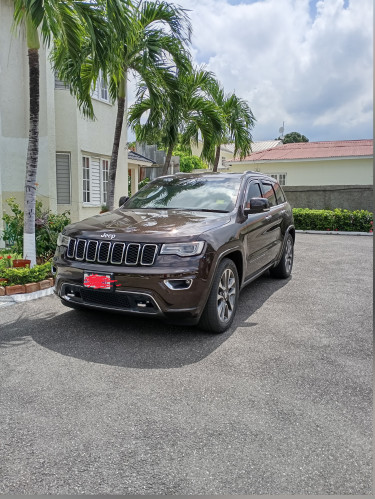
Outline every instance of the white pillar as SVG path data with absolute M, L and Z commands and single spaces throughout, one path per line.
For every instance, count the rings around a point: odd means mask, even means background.
M 139 168 L 137 165 L 136 167 L 131 169 L 131 192 L 133 196 L 138 190 L 139 176 Z

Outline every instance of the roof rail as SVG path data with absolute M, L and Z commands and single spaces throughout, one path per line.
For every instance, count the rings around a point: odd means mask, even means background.
M 244 174 L 255 173 L 255 174 L 264 175 L 263 173 L 255 171 L 247 170 L 249 171 L 245 171 Z

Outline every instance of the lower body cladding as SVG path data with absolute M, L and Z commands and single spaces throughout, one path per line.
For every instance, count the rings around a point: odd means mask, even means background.
M 133 273 L 125 274 L 120 274 L 108 272 L 98 272 L 97 274 L 110 275 L 111 281 L 118 283 L 109 289 L 96 289 L 84 285 L 85 274 L 95 272 L 92 270 L 58 266 L 56 275 L 55 292 L 60 298 L 63 304 L 73 308 L 88 308 L 106 311 L 118 312 L 137 315 L 158 317 L 170 323 L 192 325 L 197 325 L 206 301 L 202 288 L 207 287 L 207 282 L 191 274 L 165 274 L 161 275 L 149 274 L 138 275 Z

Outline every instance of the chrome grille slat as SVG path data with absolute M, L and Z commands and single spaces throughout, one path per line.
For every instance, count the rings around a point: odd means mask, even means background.
M 112 264 L 116 264 L 118 265 L 122 263 L 122 261 L 125 249 L 125 243 L 116 242 L 112 244 L 111 257 L 110 261 Z
M 109 256 L 111 247 L 111 243 L 107 241 L 102 241 L 99 246 L 98 256 L 97 259 L 98 263 L 107 263 L 109 259 Z
M 158 253 L 159 245 L 148 243 L 143 244 L 139 243 L 116 242 L 80 239 L 81 238 L 70 238 L 69 244 L 67 250 L 66 257 L 72 260 L 85 261 L 92 263 L 133 266 L 150 266 L 154 264 Z
M 96 260 L 97 251 L 98 247 L 98 241 L 90 240 L 89 240 L 87 245 L 86 254 L 86 261 L 91 262 L 95 262 Z
M 76 239 L 74 238 L 70 238 L 70 239 L 67 252 L 67 257 L 70 258 L 74 258 L 76 242 Z
M 141 258 L 141 265 L 146 265 L 150 266 L 154 263 L 157 251 L 157 247 L 158 248 L 156 244 L 145 244 L 142 249 Z
M 129 243 L 127 247 L 125 259 L 125 264 L 128 265 L 137 265 L 140 249 L 140 244 L 136 243 Z
M 86 240 L 82 239 L 78 239 L 76 245 L 75 255 L 75 259 L 79 261 L 83 261 L 85 256 Z

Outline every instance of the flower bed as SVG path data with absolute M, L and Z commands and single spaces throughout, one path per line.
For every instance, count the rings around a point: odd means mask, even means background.
M 6 264 L 3 264 L 0 268 L 0 296 L 24 293 L 29 293 L 49 288 L 55 284 L 51 273 L 51 262 L 47 262 L 41 265 L 36 265 L 31 269 L 27 267 L 23 268 L 17 268 L 9 267 L 9 262 L 15 259 L 14 257 L 19 255 L 10 254 L 5 257 Z M 4 260 L 4 255 L 3 257 L 0 261 Z

